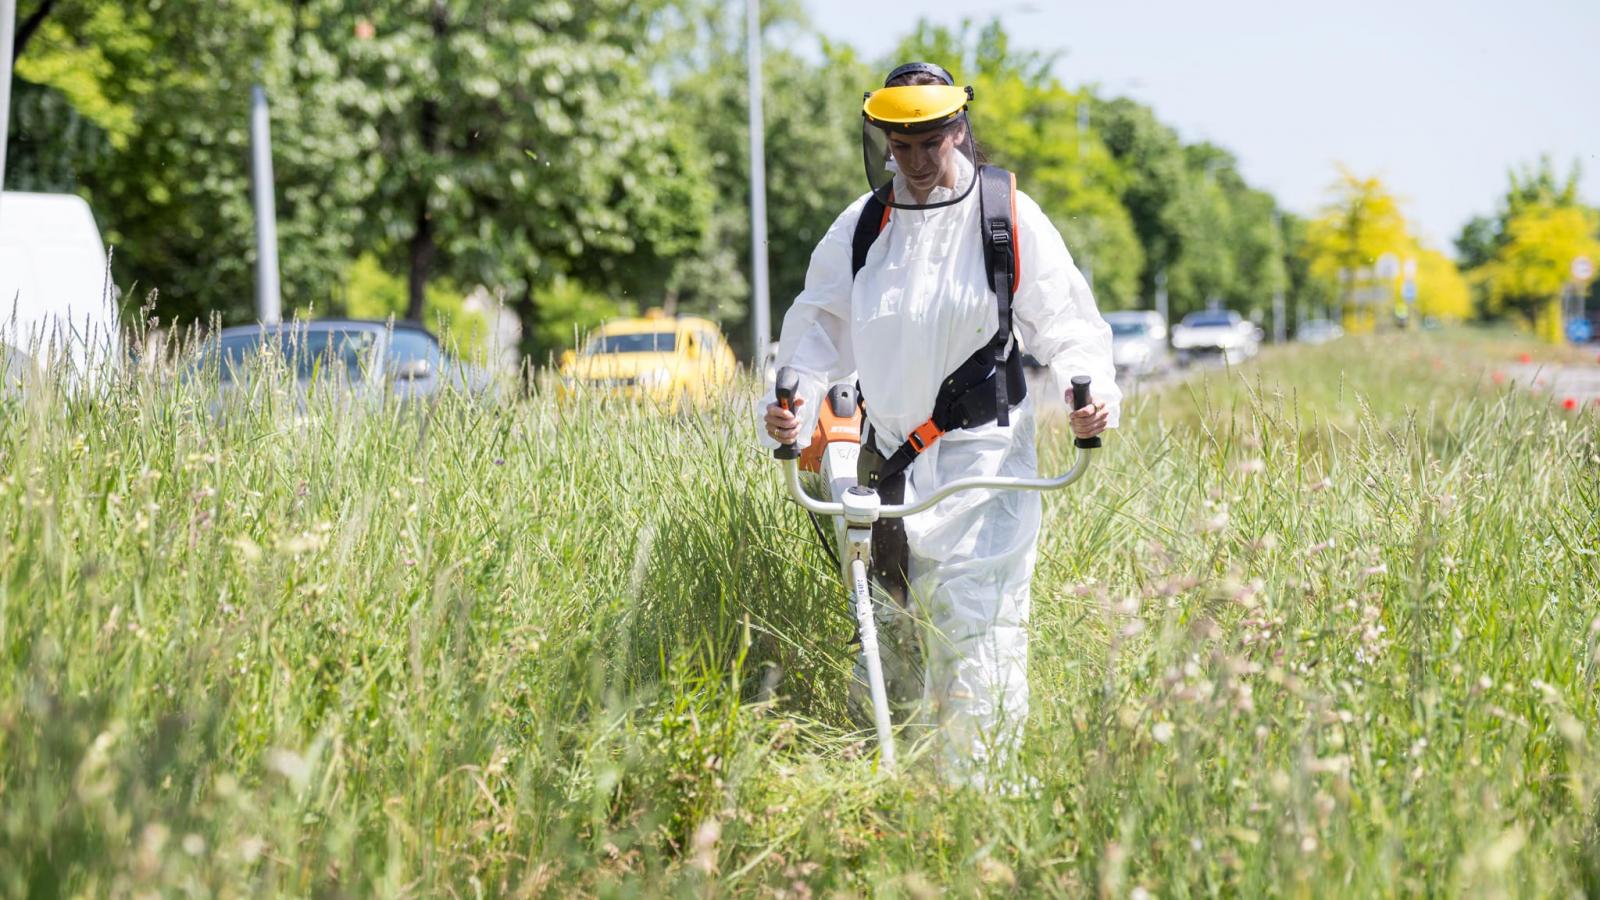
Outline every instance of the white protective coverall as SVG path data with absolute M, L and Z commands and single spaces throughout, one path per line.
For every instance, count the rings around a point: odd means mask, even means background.
M 856 277 L 852 279 L 852 237 L 866 194 L 840 214 L 813 252 L 802 291 L 784 318 L 776 364 L 798 371 L 802 446 L 810 437 L 827 384 L 857 374 L 882 454 L 889 456 L 931 415 L 941 380 L 988 342 L 998 327 L 997 301 L 988 280 L 979 225 L 978 190 L 957 204 L 925 211 L 894 209 Z M 970 491 L 949 498 L 906 521 L 914 615 L 932 628 L 922 636 L 928 663 L 921 691 L 926 712 L 936 723 L 948 775 L 960 781 L 1006 761 L 1019 741 L 1027 710 L 1027 628 L 1042 502 L 1039 493 Z M 1021 281 L 1013 301 L 1014 330 L 1029 353 L 1048 365 L 1059 397 L 1076 374 L 1091 375 L 1094 399 L 1110 404 L 1110 425 L 1116 426 L 1121 394 L 1114 382 L 1110 330 L 1057 230 L 1033 200 L 1018 192 L 1016 206 Z M 1011 412 L 1008 428 L 994 423 L 945 433 L 907 469 L 905 502 L 913 502 L 953 480 L 976 476 L 1037 476 L 1032 396 Z M 880 633 L 906 627 L 905 621 L 879 603 Z M 909 661 L 884 658 L 886 674 L 892 679 Z M 898 643 L 890 633 L 882 639 L 885 655 Z

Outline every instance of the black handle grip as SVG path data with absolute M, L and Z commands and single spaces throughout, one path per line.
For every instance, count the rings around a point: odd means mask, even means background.
M 1074 412 L 1090 404 L 1091 377 L 1083 374 L 1071 378 L 1072 398 L 1072 408 Z M 1079 448 L 1094 449 L 1102 447 L 1102 442 L 1099 436 L 1089 438 L 1075 438 L 1075 446 Z
M 799 374 L 792 367 L 782 367 L 777 372 L 775 384 L 775 393 L 777 405 L 784 410 L 793 412 L 793 403 L 798 390 Z M 795 443 L 789 443 L 781 446 L 773 451 L 773 458 L 781 460 L 797 459 L 801 453 Z

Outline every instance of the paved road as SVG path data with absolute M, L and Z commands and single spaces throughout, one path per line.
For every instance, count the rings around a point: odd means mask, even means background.
M 1554 402 L 1564 405 L 1570 400 L 1573 407 L 1600 408 L 1600 365 L 1561 365 L 1533 363 L 1518 363 L 1506 367 L 1505 374 L 1513 382 L 1550 397 Z

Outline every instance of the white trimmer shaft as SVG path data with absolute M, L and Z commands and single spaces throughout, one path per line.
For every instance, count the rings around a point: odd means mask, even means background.
M 881 766 L 887 774 L 895 771 L 895 747 L 886 688 L 882 669 L 873 604 L 865 561 L 859 557 L 850 561 L 850 567 L 857 623 L 870 693 L 877 736 L 879 741 Z

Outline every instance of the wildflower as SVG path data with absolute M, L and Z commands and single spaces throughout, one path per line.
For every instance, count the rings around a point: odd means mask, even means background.
M 1332 538 L 1309 547 L 1303 552 L 1307 557 L 1314 556 L 1327 550 L 1332 549 L 1335 545 L 1335 540 Z
M 692 860 L 691 865 L 708 875 L 715 873 L 717 860 L 716 847 L 721 835 L 721 827 L 720 820 L 713 816 L 703 821 L 694 832 L 692 843 Z
M 1169 722 L 1163 721 L 1155 724 L 1151 731 L 1151 736 L 1157 743 L 1165 745 L 1172 739 L 1174 732 L 1174 726 Z

